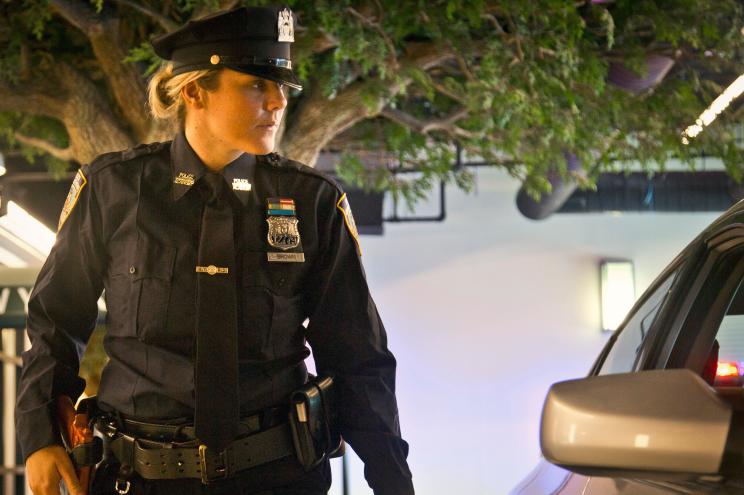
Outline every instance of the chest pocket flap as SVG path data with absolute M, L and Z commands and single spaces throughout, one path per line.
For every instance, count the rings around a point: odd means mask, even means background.
M 172 279 L 176 253 L 176 247 L 161 244 L 141 237 L 137 247 L 135 258 L 130 268 L 136 302 L 137 335 L 142 341 L 154 343 L 169 339 L 166 331 L 169 309 L 172 295 Z

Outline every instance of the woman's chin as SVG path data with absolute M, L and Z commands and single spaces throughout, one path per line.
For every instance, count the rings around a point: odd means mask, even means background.
M 262 144 L 253 143 L 249 146 L 245 146 L 241 147 L 243 152 L 255 155 L 265 155 L 270 153 L 275 149 L 272 142 L 270 146 Z
M 255 150 L 251 153 L 258 155 L 264 155 L 270 153 L 274 150 L 275 145 L 275 141 L 273 137 L 270 139 L 265 139 L 252 143 L 254 145 L 249 148 Z

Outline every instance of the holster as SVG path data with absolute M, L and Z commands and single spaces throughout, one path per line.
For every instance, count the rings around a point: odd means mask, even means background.
M 74 464 L 78 478 L 83 489 L 87 492 L 90 481 L 92 467 L 102 460 L 103 452 L 102 439 L 95 437 L 90 426 L 90 421 L 95 413 L 95 397 L 83 399 L 76 410 L 71 398 L 67 396 L 58 396 L 56 402 L 56 414 L 60 435 L 64 446 Z
M 310 471 L 328 457 L 337 457 L 343 455 L 344 445 L 336 424 L 333 391 L 333 379 L 327 376 L 313 378 L 301 388 L 291 393 L 289 417 L 295 451 L 298 460 L 306 471 Z

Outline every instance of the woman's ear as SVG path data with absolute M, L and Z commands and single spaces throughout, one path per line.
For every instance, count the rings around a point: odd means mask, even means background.
M 191 81 L 184 86 L 181 90 L 181 94 L 187 107 L 194 108 L 204 108 L 204 90 L 195 81 Z

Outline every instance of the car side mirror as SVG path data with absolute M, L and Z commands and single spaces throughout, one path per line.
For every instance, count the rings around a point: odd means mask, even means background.
M 556 383 L 549 390 L 543 409 L 541 425 L 541 447 L 546 460 L 580 474 L 640 478 L 645 474 L 654 476 L 677 473 L 708 475 L 718 474 L 724 457 L 732 416 L 732 407 L 718 397 L 713 389 L 696 374 L 687 369 L 653 370 L 621 374 L 598 376 Z

